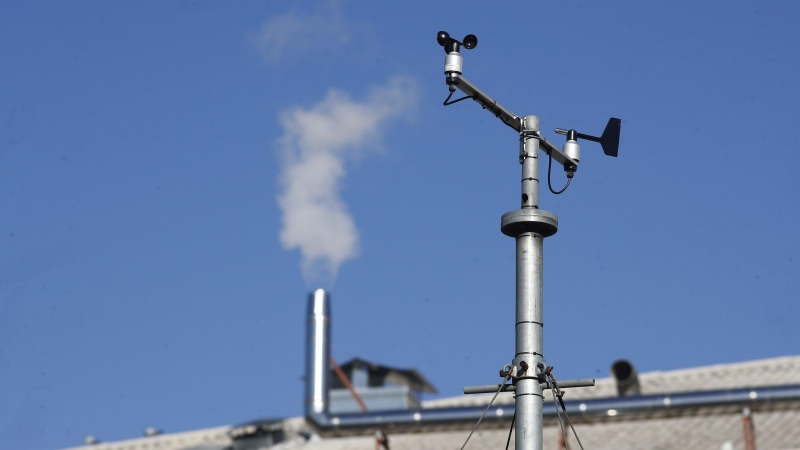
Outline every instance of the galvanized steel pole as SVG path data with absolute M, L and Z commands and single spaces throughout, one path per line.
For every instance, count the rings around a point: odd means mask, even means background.
M 564 168 L 569 180 L 574 176 L 580 156 L 580 148 L 577 143 L 577 137 L 601 143 L 604 153 L 610 156 L 617 156 L 621 120 L 611 118 L 601 137 L 580 134 L 573 130 L 556 129 L 557 133 L 567 135 L 567 142 L 562 151 L 539 134 L 539 117 L 531 115 L 520 118 L 499 104 L 463 77 L 463 58 L 460 54 L 461 45 L 470 50 L 478 44 L 475 35 L 466 36 L 463 43 L 450 37 L 449 33 L 441 31 L 437 35 L 437 40 L 447 54 L 444 71 L 450 93 L 443 103 L 445 107 L 470 98 L 519 133 L 520 139 L 519 161 L 522 165 L 521 196 L 521 209 L 508 212 L 501 217 L 501 232 L 515 239 L 516 247 L 516 351 L 512 364 L 504 367 L 500 376 L 510 377 L 514 386 L 516 421 L 515 446 L 517 450 L 543 450 L 543 386 L 548 386 L 546 363 L 543 356 L 543 239 L 557 233 L 558 221 L 557 215 L 539 208 L 539 155 L 540 145 L 546 154 Z M 465 387 L 465 393 L 485 391 L 486 386 Z M 458 88 L 467 96 L 451 101 L 451 97 Z M 497 386 L 498 394 L 501 390 L 512 391 L 509 387 Z M 559 194 L 570 185 L 568 181 L 564 188 L 552 193 Z M 582 386 L 587 380 L 572 380 Z
M 518 376 L 515 380 L 515 403 L 517 428 L 514 447 L 518 450 L 543 450 L 543 390 L 536 376 L 542 370 L 537 368 L 544 365 L 543 352 L 543 236 L 535 232 L 524 232 L 516 236 L 516 350 L 514 362 Z M 539 118 L 535 116 L 526 116 L 523 121 L 523 130 L 520 134 L 521 144 L 522 182 L 521 209 L 538 209 L 539 167 L 539 140 L 533 136 L 539 129 Z

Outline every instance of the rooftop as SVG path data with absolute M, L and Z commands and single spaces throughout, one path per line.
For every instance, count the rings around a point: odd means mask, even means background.
M 624 417 L 610 418 L 602 422 L 578 424 L 576 428 L 587 450 L 630 450 L 646 448 L 664 450 L 692 448 L 743 450 L 741 414 L 707 412 L 694 416 L 629 420 Z M 642 395 L 790 385 L 800 385 L 800 355 L 667 371 L 656 371 L 638 374 Z M 70 450 L 212 450 L 258 448 L 232 440 L 243 427 L 222 426 L 213 428 L 76 447 Z M 753 419 L 756 427 L 759 450 L 800 449 L 800 409 L 793 405 L 787 408 L 754 412 Z M 320 450 L 349 449 L 375 449 L 375 440 L 372 436 L 321 438 L 313 433 L 302 417 L 281 420 L 285 441 L 268 448 L 277 450 L 292 448 Z M 389 435 L 392 450 L 459 448 L 467 432 L 459 430 Z M 480 429 L 470 441 L 470 448 L 502 448 L 508 435 L 506 422 L 495 421 Z M 566 395 L 571 399 L 586 399 L 618 396 L 613 378 L 598 379 L 596 387 L 570 389 Z M 423 408 L 475 406 L 487 404 L 492 394 L 482 394 L 436 399 L 423 402 Z M 558 449 L 558 426 L 545 426 L 545 448 Z M 511 394 L 501 394 L 496 401 L 505 404 L 514 402 Z M 278 422 L 264 421 L 272 427 Z

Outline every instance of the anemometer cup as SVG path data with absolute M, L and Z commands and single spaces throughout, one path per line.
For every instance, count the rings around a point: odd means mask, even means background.
M 472 34 L 466 35 L 462 42 L 452 38 L 446 31 L 439 31 L 437 34 L 437 41 L 444 49 L 446 53 L 456 52 L 456 53 L 460 52 L 461 45 L 466 49 L 473 49 L 478 45 L 478 40 L 476 36 Z

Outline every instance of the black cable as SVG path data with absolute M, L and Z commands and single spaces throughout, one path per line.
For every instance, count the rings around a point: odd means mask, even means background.
M 451 91 L 448 96 L 443 103 L 444 106 L 448 106 L 464 100 L 474 98 L 471 96 L 466 96 L 455 100 L 451 102 L 449 102 L 449 101 L 452 96 L 454 92 L 455 91 Z
M 509 431 L 509 433 L 506 446 L 506 450 L 508 450 L 512 433 L 514 427 L 516 414 L 516 411 L 515 411 L 513 416 L 512 417 L 511 425 Z
M 569 187 L 572 177 L 573 176 L 568 175 L 568 180 L 566 184 L 560 191 L 556 191 L 552 188 L 551 179 L 552 157 L 553 156 L 548 152 L 549 157 L 548 170 L 548 187 L 552 193 L 557 195 L 562 193 Z

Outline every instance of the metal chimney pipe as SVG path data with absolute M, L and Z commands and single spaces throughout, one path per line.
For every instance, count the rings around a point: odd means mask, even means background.
M 307 326 L 305 396 L 305 417 L 327 416 L 329 402 L 330 374 L 328 362 L 330 358 L 330 340 L 331 320 L 330 297 L 324 289 L 318 289 L 309 295 L 307 315 Z
M 611 373 L 616 382 L 618 394 L 620 396 L 626 396 L 639 395 L 641 394 L 637 371 L 632 363 L 623 359 L 613 362 L 611 369 Z

